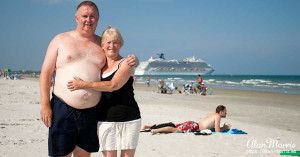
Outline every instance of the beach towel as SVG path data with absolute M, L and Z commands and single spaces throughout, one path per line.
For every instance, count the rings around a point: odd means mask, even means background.
M 216 134 L 247 134 L 247 133 L 241 130 L 234 128 L 236 129 L 229 129 L 225 130 L 222 132 L 215 132 L 215 131 L 211 133 Z
M 199 131 L 201 130 L 198 130 L 193 132 L 189 132 L 189 133 L 193 133 L 195 135 L 204 135 L 219 134 L 247 134 L 247 133 L 241 130 L 234 128 L 236 129 L 229 129 L 225 130 L 222 132 L 217 132 L 206 129 L 204 130 Z M 139 132 L 149 132 L 152 130 L 148 129 L 150 130 L 142 130 Z M 183 133 L 179 132 L 181 133 L 175 133 L 178 134 L 186 134 L 182 132 Z M 166 134 L 168 133 L 163 133 Z

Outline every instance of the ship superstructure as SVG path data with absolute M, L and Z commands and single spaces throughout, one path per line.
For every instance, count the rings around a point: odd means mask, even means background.
M 152 58 L 152 57 L 147 61 L 141 62 L 139 66 L 136 68 L 135 75 L 196 75 L 200 74 L 201 75 L 210 74 L 214 71 L 211 67 L 211 65 L 200 59 L 194 58 L 196 57 L 186 58 L 180 61 L 176 60 L 166 60 L 164 59 L 164 55 L 162 52 L 160 55 L 159 53 L 159 58 Z

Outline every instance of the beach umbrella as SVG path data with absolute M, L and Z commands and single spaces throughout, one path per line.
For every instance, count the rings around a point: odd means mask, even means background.
M 8 68 L 3 71 L 5 72 L 11 72 L 11 69 Z

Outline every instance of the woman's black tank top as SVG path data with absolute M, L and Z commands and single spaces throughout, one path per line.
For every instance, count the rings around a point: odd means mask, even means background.
M 133 86 L 133 77 L 131 76 L 127 82 L 126 81 L 125 85 L 118 90 L 111 92 L 102 92 L 102 97 L 98 105 L 99 109 L 98 113 L 98 121 L 117 122 L 124 122 L 139 119 L 141 118 L 140 113 L 140 111 L 137 103 L 134 98 Z M 110 75 L 104 78 L 102 78 L 102 81 L 110 81 L 113 77 L 119 68 L 119 65 L 118 67 L 115 72 L 114 72 Z

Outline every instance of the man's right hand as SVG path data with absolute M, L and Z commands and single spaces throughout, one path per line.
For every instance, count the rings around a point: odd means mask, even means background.
M 128 65 L 136 67 L 138 66 L 139 62 L 138 58 L 134 55 L 132 54 L 130 54 L 130 56 L 129 54 L 127 58 L 129 58 L 127 61 Z
M 226 129 L 230 129 L 231 128 L 231 124 L 226 124 L 224 123 L 223 127 Z
M 50 104 L 49 107 L 42 107 L 41 112 L 40 111 L 41 118 L 45 125 L 45 126 L 50 127 L 51 127 L 52 121 L 52 109 L 50 108 Z

